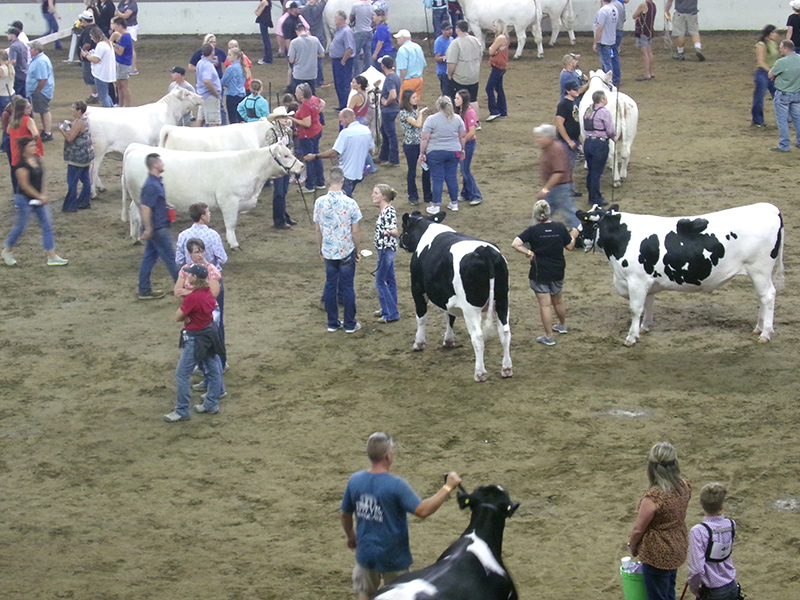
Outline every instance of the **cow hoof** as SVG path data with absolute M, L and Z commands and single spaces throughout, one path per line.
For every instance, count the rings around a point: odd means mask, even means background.
M 634 345 L 636 342 L 636 340 L 628 340 L 626 339 L 624 343 L 624 344 L 626 347 L 630 347 Z
M 448 348 L 453 348 L 456 346 L 456 342 L 453 340 L 445 340 L 443 343 L 443 347 Z
M 575 46 L 576 44 L 576 39 L 575 41 L 574 39 L 570 41 L 570 45 Z
M 133 241 L 133 245 L 135 246 L 139 246 L 142 245 L 142 240 L 138 239 L 136 239 Z
M 509 378 L 513 376 L 513 372 L 511 368 L 503 368 L 501 372 L 503 378 Z
M 762 336 L 758 338 L 757 342 L 760 344 L 764 344 L 769 342 L 771 340 L 767 337 Z
M 106 189 L 104 186 L 100 186 L 98 185 L 96 189 L 96 193 L 101 193 L 106 191 Z
M 555 44 L 553 43 L 548 43 L 548 47 L 551 48 L 555 46 Z
M 416 343 L 412 346 L 412 350 L 416 352 L 423 351 L 425 350 L 425 343 L 418 344 Z
M 240 246 L 235 246 L 231 247 L 231 250 L 239 252 L 241 250 Z
M 475 381 L 478 382 L 484 382 L 486 381 L 488 377 L 487 373 L 479 373 L 481 374 L 476 373 L 474 377 Z
M 542 59 L 544 58 L 544 54 L 543 53 L 539 53 L 538 55 L 537 53 L 537 59 Z
M 613 183 L 613 187 L 615 188 L 619 188 L 621 185 L 621 181 L 616 181 Z
M 763 332 L 759 329 L 757 328 L 753 330 L 752 334 L 755 335 L 761 335 L 762 333 Z

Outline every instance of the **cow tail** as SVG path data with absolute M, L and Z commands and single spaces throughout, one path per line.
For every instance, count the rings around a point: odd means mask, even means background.
M 122 197 L 122 208 L 121 219 L 124 223 L 129 219 L 128 209 L 128 205 L 126 197 L 126 185 L 124 163 L 123 161 L 123 168 L 121 177 Z
M 777 292 L 780 291 L 784 288 L 785 282 L 785 277 L 783 257 L 785 230 L 782 219 L 781 217 L 779 249 L 777 259 L 777 267 L 774 274 L 773 280 L 773 284 Z
M 159 133 L 159 141 L 158 145 L 161 147 L 166 147 L 166 142 L 170 131 L 169 127 L 164 126 Z

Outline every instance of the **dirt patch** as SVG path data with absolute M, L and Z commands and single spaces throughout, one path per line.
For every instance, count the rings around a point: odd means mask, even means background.
M 659 47 L 656 81 L 636 84 L 640 57 L 627 36 L 622 55 L 624 90 L 639 103 L 640 120 L 627 182 L 613 194 L 624 211 L 688 216 L 759 201 L 772 201 L 782 209 L 787 230 L 787 288 L 778 298 L 774 342 L 759 346 L 750 334 L 758 308 L 750 282 L 742 277 L 714 295 L 661 294 L 656 301 L 656 327 L 631 349 L 621 345 L 630 322 L 626 302 L 613 292 L 607 261 L 601 254 L 569 254 L 565 292 L 571 332 L 550 349 L 534 343 L 540 327 L 522 256 L 511 251 L 510 241 L 526 226 L 540 181 L 530 128 L 554 117 L 561 55 L 572 49 L 583 53 L 583 69 L 598 67 L 588 38 L 513 62 L 506 78 L 510 117 L 483 125 L 473 167 L 486 202 L 447 216 L 447 225 L 499 244 L 511 264 L 514 379 L 500 379 L 501 352 L 496 338 L 487 344 L 488 383 L 472 383 L 473 354 L 462 322 L 456 324 L 461 347 L 446 351 L 435 348 L 444 326 L 434 318 L 426 353 L 410 352 L 415 328 L 406 253 L 396 260 L 402 320 L 385 326 L 374 323 L 373 257 L 362 262 L 355 278 L 362 331 L 356 335 L 328 334 L 317 303 L 325 276 L 298 190 L 289 192 L 289 212 L 302 224 L 287 233 L 272 230 L 270 190 L 236 228 L 242 248 L 225 267 L 227 332 L 231 365 L 221 415 L 170 426 L 159 419 L 173 407 L 177 333 L 173 300 L 136 302 L 136 281 L 142 249 L 132 244 L 120 215 L 119 161 L 103 165 L 107 190 L 89 211 L 63 215 L 59 210 L 66 184 L 60 141 L 45 147 L 58 251 L 71 262 L 65 269 L 45 268 L 37 226 L 31 226 L 15 252 L 22 268 L 1 270 L 0 347 L 3 424 L 0 433 L 3 514 L 0 596 L 11 599 L 348 598 L 351 561 L 338 522 L 338 505 L 349 473 L 365 466 L 362 443 L 375 429 L 394 433 L 402 449 L 395 468 L 422 496 L 436 491 L 446 470 L 460 471 L 467 486 L 501 483 L 522 506 L 506 528 L 505 559 L 523 598 L 622 598 L 617 570 L 645 478 L 646 451 L 659 439 L 677 443 L 684 472 L 697 488 L 714 479 L 729 484 L 728 513 L 739 521 L 736 560 L 744 590 L 761 600 L 797 597 L 798 507 L 797 390 L 798 320 L 795 315 L 796 153 L 774 155 L 777 134 L 769 102 L 766 132 L 749 128 L 753 35 L 704 35 L 707 62 L 675 62 Z M 147 38 L 138 45 L 141 75 L 132 78 L 134 103 L 154 102 L 168 86 L 170 66 L 186 63 L 198 40 L 187 38 Z M 431 563 L 468 522 L 451 502 L 427 522 L 410 524 L 416 566 Z M 67 118 L 69 101 L 87 96 L 77 67 L 58 63 L 54 118 Z M 386 182 L 405 190 L 405 170 L 383 169 L 355 192 L 364 213 L 364 239 L 369 241 L 377 212 L 368 201 L 372 183 Z M 284 82 L 284 65 L 254 66 L 255 74 L 278 89 Z M 0 209 L 4 236 L 14 215 L 10 201 Z M 152 276 L 157 287 L 169 287 L 167 272 L 159 265 Z M 255 60 L 259 41 L 254 36 L 240 41 Z M 424 100 L 433 103 L 436 79 L 428 75 Z M 10 199 L 7 168 L 1 168 L 0 185 Z M 336 131 L 328 125 L 321 146 L 329 148 Z M 686 522 L 701 518 L 696 499 Z M 335 103 L 333 87 L 321 95 Z M 401 192 L 398 211 L 409 209 Z M 176 230 L 189 225 L 181 214 Z

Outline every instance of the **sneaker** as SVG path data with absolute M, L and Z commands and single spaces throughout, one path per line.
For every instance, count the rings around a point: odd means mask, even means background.
M 481 198 L 479 199 L 475 199 L 469 202 L 470 206 L 475 206 L 480 205 L 483 201 L 483 199 Z
M 561 324 L 555 324 L 557 325 L 553 325 L 552 330 L 560 334 L 567 334 L 568 330 L 566 326 Z
M 418 206 L 419 204 L 419 200 L 417 199 L 411 200 L 413 199 L 409 199 L 409 204 L 413 206 Z
M 220 395 L 219 399 L 225 398 L 227 396 L 227 392 L 225 391 Z M 201 395 L 201 398 L 204 402 L 207 398 L 207 393 Z
M 101 103 L 100 102 L 100 100 L 98 96 L 89 96 L 85 101 L 87 105 L 92 105 Z
M 638 82 L 650 81 L 651 77 L 642 75 L 644 76 L 637 77 L 636 80 Z
M 438 205 L 431 205 L 426 208 L 426 212 L 430 214 L 438 214 L 440 211 L 440 206 Z
M 382 314 L 382 309 L 378 309 L 373 312 L 373 316 L 378 317 L 382 317 L 383 313 Z
M 194 408 L 195 412 L 203 414 L 203 413 L 208 414 L 215 414 L 219 413 L 219 409 L 211 410 L 207 409 L 201 404 L 196 404 L 198 405 L 194 405 Z
M 362 326 L 358 321 L 353 329 L 345 329 L 345 333 L 349 334 L 354 333 L 358 331 L 362 328 Z
M 169 423 L 173 423 L 183 421 L 189 420 L 191 418 L 188 416 L 183 416 L 176 412 L 172 412 L 163 416 L 163 420 Z
M 198 391 L 203 390 L 203 391 L 207 389 L 207 385 L 205 381 L 202 381 L 192 385 L 192 389 Z
M 379 323 L 390 323 L 395 322 L 399 320 L 399 317 L 394 319 L 389 319 L 382 317 L 381 317 L 376 321 Z
M 770 151 L 775 152 L 790 152 L 790 150 L 788 149 L 782 149 L 781 147 L 777 146 L 770 148 Z
M 316 186 L 316 190 L 327 190 L 328 188 L 324 185 L 318 185 L 320 186 Z
M 454 212 L 456 212 L 459 210 L 458 205 L 457 203 L 451 203 L 446 207 L 450 210 Z
M 536 342 L 549 346 L 553 346 L 555 345 L 555 341 L 554 339 L 547 336 L 541 336 L 536 338 Z
M 69 261 L 56 255 L 56 256 L 47 260 L 47 266 L 63 266 L 67 265 Z
M 284 224 L 277 225 L 273 225 L 274 230 L 275 229 L 282 230 L 290 230 L 293 228 L 288 223 L 284 223 Z
M 41 135 L 41 140 L 44 142 L 52 141 L 53 137 L 51 133 L 45 133 L 44 131 Z
M 138 75 L 139 73 L 139 71 L 135 69 L 134 69 L 130 71 L 129 70 L 129 75 Z
M 328 326 L 327 329 L 328 332 L 334 332 L 339 330 L 343 328 L 343 325 L 340 324 L 336 326 Z
M 259 65 L 263 65 L 270 64 L 273 62 L 271 61 L 266 61 L 262 59 L 261 59 L 257 61 L 258 66 Z
M 705 61 L 705 57 L 701 49 L 695 49 L 695 53 L 698 59 L 698 61 L 702 62 Z
M 139 300 L 151 300 L 163 298 L 166 294 L 160 290 L 153 290 L 148 294 L 144 294 L 146 295 L 139 294 L 138 297 Z
M 680 52 L 676 52 L 676 53 L 672 55 L 672 59 L 682 61 L 686 60 L 685 59 L 684 53 Z
M 497 114 L 492 114 L 494 115 L 490 115 L 487 119 L 487 122 L 491 122 L 496 119 L 499 118 L 500 118 L 501 115 Z
M 476 123 L 476 131 L 480 131 L 482 130 L 481 123 L 482 122 L 478 121 Z
M 327 88 L 331 86 L 331 83 L 323 83 L 316 87 L 324 88 Z
M 7 252 L 3 251 L 1 253 L 3 261 L 4 261 L 7 266 L 15 266 L 17 263 L 11 252 Z
M 466 200 L 463 196 L 459 195 L 457 199 L 458 202 L 466 202 Z

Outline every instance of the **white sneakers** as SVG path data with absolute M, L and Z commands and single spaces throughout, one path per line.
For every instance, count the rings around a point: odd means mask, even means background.
M 56 255 L 56 256 L 52 258 L 48 258 L 47 263 L 48 266 L 63 266 L 67 265 L 69 261 Z
M 459 208 L 457 203 L 451 203 L 446 207 L 451 211 L 456 212 L 460 209 Z
M 426 208 L 426 212 L 430 214 L 437 214 L 441 211 L 439 205 L 431 205 Z
M 4 262 L 8 266 L 15 266 L 17 263 L 11 252 L 2 251 L 0 253 Z

